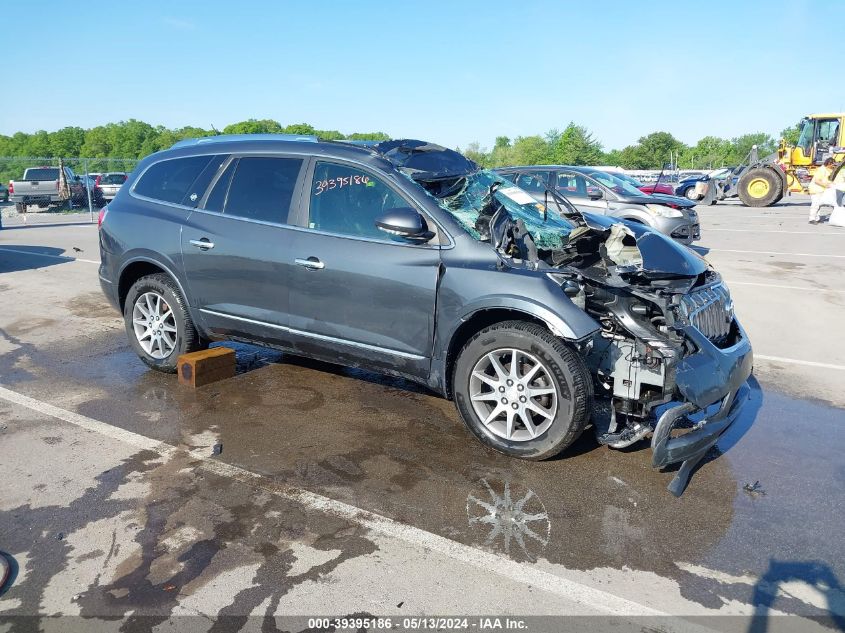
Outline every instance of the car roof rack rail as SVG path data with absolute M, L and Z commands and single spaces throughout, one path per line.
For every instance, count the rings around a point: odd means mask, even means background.
M 231 142 L 238 141 L 272 141 L 295 142 L 310 142 L 314 143 L 319 142 L 319 138 L 315 135 L 281 134 L 223 134 L 220 135 L 196 138 L 188 138 L 177 142 L 171 146 L 171 149 L 200 145 Z

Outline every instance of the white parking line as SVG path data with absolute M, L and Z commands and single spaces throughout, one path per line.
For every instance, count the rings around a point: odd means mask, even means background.
M 782 256 L 805 257 L 832 258 L 845 258 L 845 255 L 832 255 L 812 253 L 795 253 L 766 251 L 753 251 L 729 249 L 707 249 L 708 253 L 713 252 L 725 252 L 747 254 L 760 254 Z M 707 247 L 692 247 L 695 249 L 703 249 Z
M 84 429 L 169 458 L 181 453 L 201 462 L 200 466 L 213 473 L 257 487 L 278 497 L 293 501 L 313 510 L 336 516 L 365 528 L 405 542 L 415 547 L 432 550 L 455 560 L 507 578 L 515 582 L 529 585 L 606 614 L 628 616 L 664 616 L 668 614 L 615 595 L 513 560 L 501 557 L 394 520 L 306 490 L 278 484 L 256 473 L 209 457 L 207 449 L 188 451 L 106 423 L 51 405 L 0 386 L 0 398 Z
M 841 237 L 845 236 L 845 231 L 839 232 L 820 233 L 819 231 L 791 231 L 787 229 L 781 230 L 769 230 L 747 229 L 731 229 L 709 228 L 703 229 L 708 232 L 740 232 L 763 233 L 771 233 L 787 235 L 815 235 L 825 237 L 830 237 L 834 236 Z
M 837 370 L 845 370 L 845 366 L 832 364 L 786 358 L 774 356 L 763 355 L 754 353 L 754 358 L 757 359 L 792 364 L 828 369 Z
M 727 285 L 730 287 L 740 285 L 767 287 L 782 289 L 797 290 L 822 293 L 828 292 L 837 293 L 845 293 L 845 289 L 832 289 L 811 287 L 797 286 L 751 282 L 747 282 L 731 280 L 726 280 Z
M 95 264 L 99 265 L 101 262 L 97 260 L 91 260 L 61 255 L 52 255 L 44 253 L 14 249 L 4 247 L 0 247 L 0 251 L 15 253 L 19 254 L 37 256 L 62 260 L 67 261 L 77 261 L 87 263 Z

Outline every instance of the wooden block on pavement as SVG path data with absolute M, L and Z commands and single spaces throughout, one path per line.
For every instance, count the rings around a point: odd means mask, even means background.
M 236 374 L 236 355 L 233 349 L 225 347 L 217 347 L 181 355 L 177 361 L 178 379 L 180 383 L 196 388 L 220 380 L 232 377 Z

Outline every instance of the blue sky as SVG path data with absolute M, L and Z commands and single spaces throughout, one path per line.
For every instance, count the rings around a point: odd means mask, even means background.
M 498 134 L 516 137 L 564 127 L 571 120 L 588 127 L 606 148 L 619 148 L 654 130 L 666 130 L 689 144 L 708 134 L 729 137 L 755 130 L 776 133 L 810 112 L 845 110 L 845 76 L 836 50 L 845 29 L 845 2 L 712 0 L 699 2 L 437 1 L 276 2 L 232 1 L 63 2 L 39 0 L 35 14 L 30 0 L 5 0 L 2 47 L 6 70 L 0 97 L 0 133 L 56 129 L 68 125 L 91 126 L 131 118 L 172 127 L 195 125 L 218 128 L 246 118 L 273 118 L 285 124 L 305 121 L 319 128 L 344 131 L 384 131 L 393 136 L 421 138 L 454 147 L 477 141 L 488 148 Z M 85 81 L 74 75 L 81 63 L 88 69 Z M 831 70 L 819 71 L 822 54 Z

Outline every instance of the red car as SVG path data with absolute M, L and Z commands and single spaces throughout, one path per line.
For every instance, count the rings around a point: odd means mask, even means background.
M 673 187 L 666 183 L 656 183 L 644 184 L 636 179 L 626 174 L 614 172 L 614 176 L 618 177 L 630 183 L 646 194 L 656 194 L 675 195 Z

